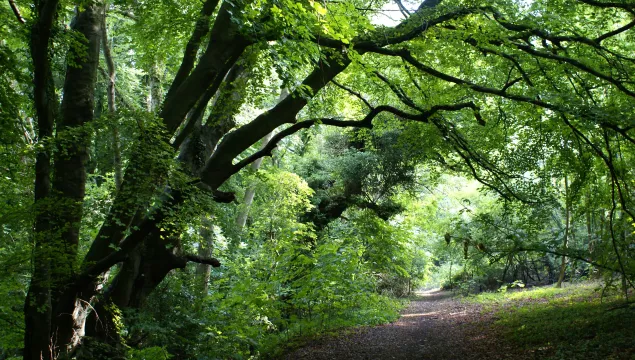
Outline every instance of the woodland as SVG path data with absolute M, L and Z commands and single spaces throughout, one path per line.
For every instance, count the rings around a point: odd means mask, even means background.
M 9 0 L 0 2 L 0 359 L 279 359 L 282 349 L 304 338 L 343 328 L 384 323 L 396 319 L 406 297 L 421 287 L 443 287 L 464 295 L 510 288 L 591 280 L 600 283 L 602 295 L 613 293 L 629 304 L 635 280 L 634 194 L 635 95 L 635 3 L 627 0 L 301 0 Z

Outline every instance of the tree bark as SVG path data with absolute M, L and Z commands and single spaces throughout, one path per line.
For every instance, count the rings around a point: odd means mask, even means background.
M 34 227 L 34 246 L 32 262 L 33 268 L 31 279 L 24 307 L 25 322 L 24 343 L 24 360 L 52 359 L 53 355 L 50 350 L 50 339 L 52 307 L 50 289 L 51 281 L 50 270 L 50 247 L 48 243 L 50 236 L 50 211 L 51 201 L 49 200 L 51 188 L 50 177 L 51 170 L 49 146 L 46 142 L 52 138 L 56 113 L 59 105 L 54 91 L 50 60 L 48 56 L 52 29 L 54 20 L 57 15 L 59 1 L 49 0 L 42 0 L 36 8 L 36 19 L 31 29 L 30 48 L 33 63 L 34 83 L 34 102 L 37 118 L 37 140 L 41 146 L 36 154 L 34 200 L 37 211 Z
M 193 131 L 186 135 L 186 139 L 181 146 L 181 150 L 178 159 L 191 176 L 197 177 L 207 161 L 214 152 L 218 143 L 223 136 L 235 126 L 235 117 L 244 102 L 246 84 L 251 63 L 247 59 L 234 65 L 225 78 L 222 85 L 218 90 L 213 107 L 205 123 L 202 124 L 203 110 L 198 118 L 189 120 L 193 123 Z M 187 126 L 182 132 L 187 131 Z
M 187 114 L 214 81 L 218 77 L 224 78 L 226 74 L 251 42 L 240 34 L 238 27 L 231 19 L 231 13 L 236 10 L 231 2 L 223 2 L 219 10 L 210 34 L 210 40 L 196 67 L 192 70 L 191 74 L 173 89 L 171 89 L 163 104 L 160 116 L 164 121 L 168 132 L 173 133 L 179 126 L 185 118 Z M 219 87 L 221 82 L 217 82 Z
M 207 162 L 201 173 L 201 180 L 213 189 L 218 189 L 227 179 L 240 170 L 232 165 L 233 159 L 245 150 L 281 125 L 288 123 L 295 123 L 297 114 L 308 102 L 304 91 L 295 90 L 292 95 L 287 97 L 270 110 L 260 115 L 251 122 L 226 135 L 219 145 L 217 150 Z M 328 56 L 326 61 L 320 62 L 309 76 L 302 82 L 302 88 L 308 87 L 314 95 L 350 64 L 349 58 L 343 58 L 336 56 Z
M 93 119 L 94 103 L 94 91 L 99 54 L 102 2 L 92 2 L 78 13 L 72 29 L 85 37 L 84 49 L 73 48 L 68 52 L 71 65 L 67 67 L 61 111 L 61 115 L 58 119 L 55 146 L 57 150 L 53 165 L 53 179 L 47 195 L 49 169 L 42 170 L 50 160 L 42 160 L 39 173 L 40 178 L 36 180 L 36 198 L 48 197 L 55 206 L 54 218 L 48 212 L 40 212 L 36 217 L 36 238 L 36 250 L 44 251 L 33 259 L 43 264 L 37 266 L 34 272 L 30 292 L 33 296 L 34 302 L 27 300 L 25 307 L 26 326 L 24 359 L 52 358 L 66 351 L 74 330 L 73 312 L 75 301 L 61 295 L 75 274 L 77 250 L 85 191 L 88 131 L 82 126 Z M 35 97 L 41 108 L 37 110 L 39 121 L 45 122 L 42 135 L 51 136 L 47 132 L 52 129 L 54 106 L 50 101 L 50 64 L 41 58 L 48 57 L 48 44 L 58 2 L 49 1 L 40 3 L 39 18 L 33 30 L 32 49 L 36 75 Z M 34 305 L 43 305 L 43 313 Z M 44 227 L 49 231 L 39 231 Z
M 588 251 L 590 255 L 591 260 L 593 259 L 593 255 L 595 247 L 595 241 L 593 240 L 592 227 L 592 219 L 591 200 L 591 196 L 589 191 L 586 195 L 587 201 L 585 212 L 586 218 L 586 224 L 588 247 Z
M 106 15 L 104 10 L 104 15 L 102 18 L 102 45 L 105 61 L 107 66 L 108 84 L 107 90 L 108 112 L 111 121 L 112 131 L 113 155 L 113 161 L 115 186 L 117 190 L 120 188 L 123 181 L 120 141 L 118 122 L 115 117 L 117 109 L 116 108 L 116 71 L 114 61 L 111 53 L 111 49 L 108 41 L 106 21 Z
M 117 335 L 111 309 L 115 308 L 140 308 L 145 302 L 147 298 L 172 269 L 185 267 L 185 262 L 176 255 L 181 250 L 177 234 L 161 234 L 156 227 L 151 227 L 152 231 L 144 237 L 143 243 L 134 250 L 123 263 L 122 268 L 105 294 L 94 307 L 96 312 L 89 316 L 86 328 L 86 334 L 116 348 L 121 341 Z M 220 90 L 221 93 L 217 100 L 223 102 L 222 111 L 213 111 L 205 125 L 201 125 L 200 119 L 190 119 L 195 122 L 194 128 L 182 145 L 178 159 L 191 176 L 196 176 L 214 150 L 216 143 L 234 124 L 234 117 L 244 100 L 245 82 L 237 80 L 244 77 L 245 66 L 238 66 L 231 71 Z M 199 268 L 211 271 L 210 264 L 199 264 Z M 206 258 L 212 254 L 202 250 L 199 257 Z M 169 239 L 172 248 L 167 248 L 165 239 Z M 154 224 L 161 223 L 158 218 Z M 133 224 L 138 220 L 130 219 Z M 99 252 L 95 251 L 95 260 Z M 108 248 L 101 251 L 112 251 Z
M 59 283 L 55 290 L 53 299 L 55 340 L 60 348 L 70 344 L 75 331 L 75 320 L 72 315 L 75 307 L 75 297 L 62 296 L 66 287 L 75 275 L 77 270 L 77 249 L 79 242 L 79 230 L 82 219 L 86 180 L 86 164 L 88 160 L 88 147 L 90 139 L 90 131 L 83 126 L 93 120 L 94 104 L 94 93 L 98 68 L 104 6 L 103 1 L 94 1 L 84 6 L 78 13 L 73 30 L 78 32 L 86 38 L 84 54 L 80 51 L 70 53 L 74 63 L 80 66 L 69 66 L 65 78 L 61 120 L 58 124 L 56 138 L 58 150 L 55 160 L 53 180 L 53 194 L 63 208 L 57 212 L 56 225 L 61 231 L 61 252 L 53 262 L 60 265 L 52 267 L 52 275 L 58 279 Z M 62 348 L 62 352 L 69 350 Z M 69 136 L 74 141 L 69 141 Z
M 205 258 L 209 258 L 212 254 L 214 239 L 213 221 L 207 216 L 202 219 L 201 226 L 199 233 L 201 237 L 198 248 L 198 255 Z M 197 264 L 196 274 L 200 288 L 200 294 L 199 299 L 203 299 L 207 295 L 209 288 L 209 283 L 211 275 L 211 266 L 207 264 Z
M 568 241 L 570 229 L 570 206 L 568 179 L 566 174 L 564 178 L 565 190 L 565 231 L 563 243 L 563 251 L 565 251 L 568 245 Z M 562 283 L 564 279 L 566 270 L 566 257 L 562 256 L 559 275 L 558 280 L 556 285 L 557 289 L 562 287 Z

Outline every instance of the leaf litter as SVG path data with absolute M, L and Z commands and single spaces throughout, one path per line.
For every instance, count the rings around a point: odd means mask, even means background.
M 313 341 L 287 355 L 285 359 L 329 360 L 404 359 L 458 359 L 478 360 L 483 359 L 516 359 L 516 360 L 541 358 L 539 353 L 519 353 L 518 348 L 503 339 L 493 326 L 495 319 L 493 312 L 484 312 L 480 304 L 465 302 L 454 296 L 452 292 L 435 290 L 418 293 L 417 298 L 412 300 L 396 322 L 378 326 L 361 328 L 347 334 Z

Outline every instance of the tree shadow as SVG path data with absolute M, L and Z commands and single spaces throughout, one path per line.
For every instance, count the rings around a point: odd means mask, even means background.
M 525 304 L 512 309 L 508 312 L 499 312 L 496 324 L 504 336 L 527 351 L 544 354 L 548 354 L 557 358 L 578 359 L 631 359 L 635 357 L 635 311 L 632 307 L 620 308 L 614 308 L 617 303 L 604 303 L 584 301 L 577 301 L 569 299 L 559 299 L 548 303 Z

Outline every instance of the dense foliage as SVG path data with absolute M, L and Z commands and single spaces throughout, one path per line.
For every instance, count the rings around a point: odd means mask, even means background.
M 633 172 L 635 87 L 635 4 L 627 1 L 583 0 L 505 0 L 345 1 L 94 0 L 9 0 L 0 4 L 0 298 L 0 358 L 202 359 L 275 357 L 297 341 L 348 326 L 381 323 L 396 318 L 402 298 L 421 286 L 440 286 L 470 292 L 593 278 L 628 297 L 635 281 Z

